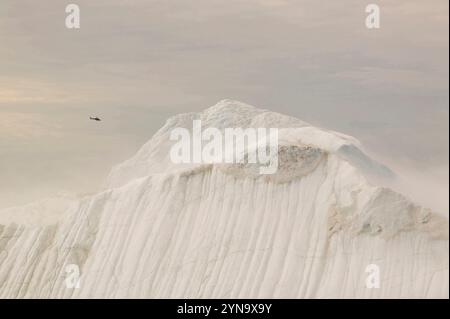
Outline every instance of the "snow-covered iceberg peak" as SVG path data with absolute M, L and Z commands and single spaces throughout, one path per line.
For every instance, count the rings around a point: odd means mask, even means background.
M 348 162 L 359 169 L 361 173 L 369 177 L 374 176 L 381 178 L 394 178 L 394 173 L 385 166 L 373 160 L 364 153 L 358 140 L 348 135 L 316 127 L 293 117 L 262 109 L 235 100 L 225 99 L 200 113 L 188 113 L 177 115 L 168 119 L 165 125 L 139 150 L 135 156 L 121 164 L 114 167 L 108 178 L 107 187 L 115 187 L 123 185 L 134 179 L 160 173 L 167 173 L 196 168 L 200 165 L 185 165 L 173 164 L 169 157 L 170 148 L 175 143 L 170 140 L 170 134 L 173 129 L 181 127 L 192 130 L 193 120 L 201 120 L 203 128 L 216 128 L 222 131 L 228 128 L 278 128 L 279 143 L 283 154 L 279 154 L 282 161 L 280 167 L 286 167 L 295 168 L 294 162 L 298 162 L 300 150 L 304 150 L 310 158 L 312 148 L 316 154 L 333 154 Z M 289 148 L 296 156 L 285 157 L 290 153 Z M 282 175 L 283 171 L 278 173 Z

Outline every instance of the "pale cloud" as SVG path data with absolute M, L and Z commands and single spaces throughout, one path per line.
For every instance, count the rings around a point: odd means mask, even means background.
M 57 131 L 61 129 L 61 126 L 51 125 L 41 116 L 36 114 L 13 112 L 2 112 L 0 118 L 0 135 L 2 139 L 0 145 L 6 141 L 15 142 L 22 141 L 33 142 L 37 142 L 42 138 L 48 138 L 57 136 Z
M 337 80 L 349 80 L 357 82 L 367 88 L 373 87 L 382 88 L 388 91 L 394 91 L 400 88 L 413 90 L 417 89 L 435 91 L 446 91 L 447 83 L 440 74 L 432 74 L 420 70 L 408 69 L 387 68 L 375 67 L 361 67 L 345 71 L 341 71 L 333 75 Z
M 22 103 L 63 103 L 69 101 L 69 95 L 65 92 L 62 91 L 61 87 L 54 85 L 53 86 L 38 80 L 34 80 L 23 78 L 24 79 L 19 79 L 12 77 L 6 78 L 0 76 L 0 103 L 7 103 L 11 104 Z

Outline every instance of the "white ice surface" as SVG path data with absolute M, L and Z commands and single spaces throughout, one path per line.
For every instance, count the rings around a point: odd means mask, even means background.
M 448 264 L 448 220 L 415 204 L 400 194 L 368 182 L 368 177 L 395 178 L 395 174 L 364 154 L 358 141 L 348 136 L 314 127 L 297 119 L 258 109 L 236 101 L 225 100 L 201 113 L 182 114 L 169 119 L 164 127 L 132 158 L 113 169 L 103 191 L 76 201 L 72 199 L 56 200 L 0 212 L 0 298 L 85 298 L 160 298 L 267 298 L 276 297 L 299 298 L 448 298 L 449 269 Z M 235 165 L 174 165 L 168 158 L 170 143 L 168 137 L 171 129 L 179 126 L 191 128 L 193 119 L 201 119 L 204 125 L 223 129 L 227 127 L 280 127 L 280 168 L 276 175 L 263 177 L 252 174 L 248 168 Z M 65 266 L 76 263 L 81 269 L 80 289 L 70 289 L 65 286 Z M 366 288 L 366 266 L 377 264 L 380 270 L 380 289 Z

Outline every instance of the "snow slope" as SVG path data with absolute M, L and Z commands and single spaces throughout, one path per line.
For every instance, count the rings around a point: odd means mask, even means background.
M 54 209 L 53 202 L 19 209 L 22 218 L 14 218 L 10 213 L 0 212 L 0 298 L 161 298 L 356 298 L 448 298 L 449 269 L 448 264 L 448 221 L 387 188 L 373 185 L 369 180 L 395 178 L 395 173 L 367 156 L 353 137 L 315 127 L 294 118 L 256 108 L 237 101 L 225 100 L 201 113 L 182 114 L 171 118 L 133 158 L 113 168 L 103 191 L 75 202 L 71 199 L 64 205 L 57 201 L 61 217 L 41 223 L 23 223 L 25 214 L 35 215 L 38 206 L 43 216 Z M 276 175 L 254 175 L 251 169 L 242 165 L 218 164 L 175 165 L 169 160 L 170 130 L 176 127 L 191 128 L 193 119 L 201 119 L 205 127 L 280 127 L 279 169 Z M 77 264 L 81 270 L 80 287 L 76 289 L 66 287 L 66 266 Z M 366 288 L 367 267 L 372 264 L 378 265 L 380 278 L 379 288 Z

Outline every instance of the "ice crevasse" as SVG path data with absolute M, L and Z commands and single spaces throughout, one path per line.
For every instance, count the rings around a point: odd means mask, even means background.
M 448 220 L 386 187 L 380 186 L 374 181 L 396 178 L 394 172 L 366 155 L 357 140 L 349 136 L 315 127 L 297 119 L 230 100 L 224 100 L 202 112 L 182 114 L 172 117 L 132 158 L 113 168 L 103 190 L 93 195 L 76 198 L 62 196 L 25 206 L 0 211 L 0 298 L 448 298 L 449 271 L 448 264 Z M 191 128 L 193 119 L 200 119 L 205 127 L 224 129 L 228 127 L 278 127 L 280 140 L 278 172 L 272 176 L 255 175 L 246 167 L 233 164 L 173 164 L 169 158 L 171 130 L 176 127 Z M 67 286 L 67 265 L 79 266 L 79 288 Z M 378 284 L 370 287 L 371 270 L 377 268 Z

